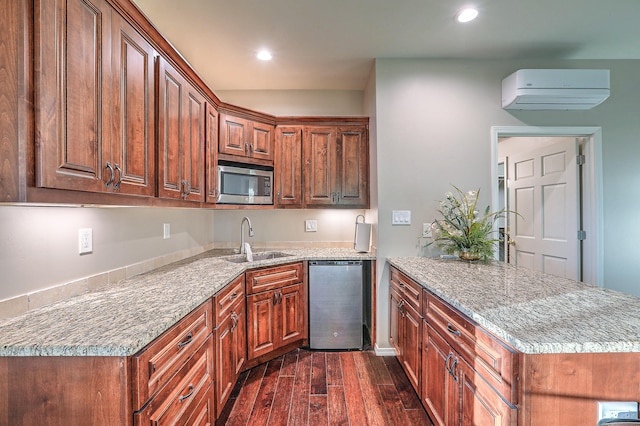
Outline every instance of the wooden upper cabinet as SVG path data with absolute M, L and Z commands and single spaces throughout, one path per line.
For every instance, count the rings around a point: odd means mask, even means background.
M 206 149 L 206 179 L 207 183 L 206 188 L 206 202 L 211 203 L 215 203 L 219 194 L 218 189 L 218 174 L 217 170 L 218 160 L 218 113 L 214 106 L 209 102 L 207 102 L 206 109 L 206 135 L 205 139 Z
M 303 152 L 304 158 L 304 201 L 307 206 L 327 206 L 336 204 L 336 193 L 335 189 L 337 185 L 338 172 L 337 167 L 337 144 L 335 127 L 309 127 L 305 129 L 304 136 L 304 148 Z
M 302 127 L 278 127 L 276 130 L 276 146 L 275 153 L 276 155 L 274 168 L 275 194 L 274 202 L 277 207 L 302 207 Z
M 369 159 L 367 131 L 365 126 L 347 126 L 341 127 L 329 126 L 305 128 L 304 137 L 304 200 L 306 206 L 313 207 L 334 206 L 356 208 L 367 208 L 369 203 L 368 164 Z
M 109 103 L 108 77 L 110 73 L 110 55 L 105 52 L 110 34 L 110 7 L 105 1 L 97 0 L 90 2 L 82 0 L 55 0 L 36 3 L 35 16 L 35 100 L 36 172 L 37 186 L 100 192 L 105 190 L 104 172 L 109 180 L 110 173 L 103 168 L 108 159 L 102 159 L 108 151 L 109 114 L 107 110 Z
M 155 192 L 155 124 L 154 117 L 155 105 L 154 48 L 119 15 L 113 13 L 112 50 L 113 88 L 111 92 L 111 99 L 113 107 L 111 141 L 111 161 L 119 165 L 120 171 L 119 180 L 113 184 L 119 192 L 140 195 L 153 196 Z
M 204 185 L 205 119 L 205 97 L 191 84 L 163 57 L 158 58 L 158 111 L 158 166 L 159 182 L 158 189 L 160 198 L 179 198 L 195 201 L 203 201 L 205 192 Z
M 339 127 L 337 132 L 338 158 L 340 162 L 340 186 L 338 190 L 338 202 L 340 205 L 356 207 L 368 207 L 369 201 L 369 188 L 368 179 L 369 161 L 368 138 L 366 128 L 362 127 L 348 128 L 350 127 Z
M 246 161 L 247 159 L 262 160 L 273 165 L 274 149 L 274 141 L 275 127 L 272 125 L 234 116 L 223 112 L 220 116 L 219 153 L 237 157 L 237 161 Z
M 154 196 L 154 83 L 153 62 L 154 48 L 128 24 L 104 0 L 55 0 L 36 3 L 35 18 L 35 91 L 36 185 L 43 187 L 98 192 L 116 192 Z

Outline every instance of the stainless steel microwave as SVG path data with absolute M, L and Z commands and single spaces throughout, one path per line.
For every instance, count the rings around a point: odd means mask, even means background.
M 262 169 L 255 166 L 218 165 L 218 188 L 219 194 L 217 198 L 217 203 L 226 204 L 244 204 L 267 205 L 273 204 L 273 170 L 266 168 Z

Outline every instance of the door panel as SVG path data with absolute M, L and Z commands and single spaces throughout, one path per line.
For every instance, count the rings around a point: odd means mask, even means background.
M 276 143 L 275 176 L 276 204 L 280 206 L 301 206 L 302 202 L 302 129 L 297 127 L 279 127 L 277 130 Z
M 276 314 L 275 307 L 277 297 L 275 291 L 268 291 L 247 296 L 247 305 L 248 309 L 247 322 L 249 324 L 247 340 L 248 344 L 248 359 L 252 359 L 269 352 L 275 349 L 277 344 L 276 339 L 276 332 L 274 324 Z
M 579 227 L 579 198 L 577 157 L 578 151 L 577 141 L 572 138 L 564 138 L 555 143 L 532 151 L 511 155 L 508 160 L 509 165 L 508 182 L 509 208 L 518 212 L 520 216 L 510 214 L 512 248 L 513 252 L 509 261 L 528 268 L 576 280 L 580 280 L 580 248 L 577 234 Z
M 336 137 L 334 128 L 310 128 L 305 130 L 305 147 L 304 152 L 306 173 L 304 197 L 307 205 L 325 205 L 334 203 L 334 195 L 335 181 L 337 177 L 337 172 L 335 164 L 335 151 Z
M 304 324 L 302 314 L 302 284 L 295 284 L 297 285 L 285 287 L 281 290 L 281 299 L 277 309 L 281 310 L 279 314 L 280 326 L 281 342 L 283 346 L 287 344 L 302 338 L 302 332 L 304 328 Z

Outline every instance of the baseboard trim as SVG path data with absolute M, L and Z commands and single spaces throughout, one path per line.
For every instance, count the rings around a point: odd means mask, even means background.
M 395 349 L 392 347 L 381 347 L 376 344 L 374 348 L 374 349 L 376 356 L 395 356 L 397 355 Z

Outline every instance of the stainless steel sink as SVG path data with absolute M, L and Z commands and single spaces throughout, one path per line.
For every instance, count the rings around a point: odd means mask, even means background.
M 256 253 L 253 253 L 253 261 L 269 260 L 291 256 L 293 256 L 289 254 L 280 252 L 260 252 Z M 234 263 L 244 263 L 248 262 L 248 261 L 245 255 L 240 255 L 242 256 L 237 256 L 224 259 Z

